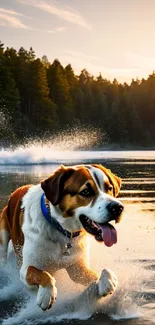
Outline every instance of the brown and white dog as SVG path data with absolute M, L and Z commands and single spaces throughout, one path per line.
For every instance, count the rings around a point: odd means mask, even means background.
M 66 167 L 62 166 L 40 184 L 36 185 L 29 185 L 21 187 L 11 194 L 8 204 L 3 210 L 0 217 L 0 259 L 5 260 L 7 256 L 8 241 L 12 240 L 18 263 L 20 267 L 20 278 L 28 287 L 38 289 L 37 298 L 37 304 L 44 310 L 49 309 L 55 300 L 57 295 L 54 276 L 55 272 L 65 267 L 68 274 L 73 281 L 86 286 L 93 282 L 95 290 L 94 301 L 111 293 L 116 289 L 117 281 L 114 274 L 109 270 L 103 270 L 99 279 L 95 272 L 87 267 L 85 262 L 86 244 L 86 232 L 90 233 L 97 240 L 105 243 L 109 247 L 117 242 L 117 234 L 115 228 L 108 222 L 112 220 L 119 222 L 123 209 L 122 203 L 116 198 L 120 189 L 120 179 L 109 170 L 101 165 L 76 165 L 78 166 Z

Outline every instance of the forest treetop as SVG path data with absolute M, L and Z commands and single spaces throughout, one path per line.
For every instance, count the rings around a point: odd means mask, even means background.
M 29 139 L 41 138 L 43 137 L 47 138 L 60 131 L 78 125 L 87 127 L 100 128 L 102 133 L 107 135 L 107 144 L 116 147 L 122 148 L 143 147 L 150 148 L 155 146 L 155 75 L 154 71 L 147 79 L 138 80 L 140 79 L 133 80 L 129 86 L 127 83 L 121 84 L 115 79 L 112 81 L 108 80 L 101 75 L 94 77 L 85 69 L 81 71 L 80 75 L 76 76 L 70 63 L 64 68 L 57 58 L 51 64 L 45 55 L 41 59 L 36 57 L 35 53 L 32 47 L 27 51 L 22 46 L 18 51 L 13 48 L 5 48 L 3 43 L 0 42 L 0 146 L 14 145 L 23 143 Z M 98 146 L 102 146 L 101 142 Z

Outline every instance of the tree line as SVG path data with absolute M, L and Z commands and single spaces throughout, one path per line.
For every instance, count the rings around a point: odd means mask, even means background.
M 32 47 L 27 51 L 22 46 L 18 51 L 13 48 L 5 48 L 3 43 L 0 42 L 0 146 L 6 146 L 24 143 L 30 139 L 37 139 L 48 138 L 52 135 L 77 125 L 87 128 L 87 126 L 100 129 L 101 133 L 106 134 L 108 144 L 121 148 L 143 147 L 150 148 L 155 146 L 155 75 L 154 71 L 147 79 L 138 80 L 140 79 L 132 80 L 130 85 L 126 83 L 122 84 L 115 79 L 112 81 L 108 80 L 101 75 L 94 77 L 84 68 L 77 77 L 69 63 L 65 68 L 61 64 L 57 59 L 51 64 L 45 55 L 41 58 L 37 58 Z M 97 145 L 102 147 L 102 141 Z

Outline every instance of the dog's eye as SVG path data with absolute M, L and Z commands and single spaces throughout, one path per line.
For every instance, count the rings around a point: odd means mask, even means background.
M 110 185 L 108 187 L 108 191 L 112 191 L 113 187 L 114 186 Z
M 105 189 L 107 192 L 111 192 L 113 190 L 113 186 L 110 184 L 105 184 Z
M 83 190 L 79 193 L 81 196 L 88 197 L 92 195 L 92 191 L 91 190 L 86 188 L 86 189 Z

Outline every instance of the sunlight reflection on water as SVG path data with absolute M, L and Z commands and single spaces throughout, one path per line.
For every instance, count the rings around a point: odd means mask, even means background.
M 95 159 L 99 160 L 108 159 L 134 159 L 138 159 L 138 162 L 132 161 L 123 161 L 124 164 L 155 164 L 154 159 L 155 161 L 155 151 L 96 151 L 85 151 L 87 150 L 79 151 L 55 151 L 48 145 L 42 146 L 38 145 L 32 146 L 24 148 L 23 147 L 13 150 L 15 151 L 1 149 L 0 154 L 0 164 L 37 164 L 58 163 L 67 162 L 67 161 L 71 162 L 75 162 L 80 160 L 84 161 L 85 160 L 91 160 Z M 145 160 L 140 162 L 139 159 Z

